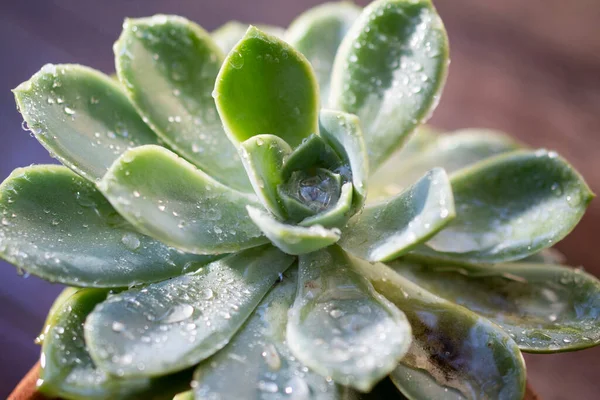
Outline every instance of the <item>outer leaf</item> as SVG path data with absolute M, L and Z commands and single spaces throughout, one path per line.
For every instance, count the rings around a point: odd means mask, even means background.
M 191 367 L 224 347 L 252 312 L 276 280 L 293 262 L 294 258 L 286 255 L 271 246 L 267 246 L 241 252 L 212 263 L 196 272 L 139 289 L 133 289 L 111 297 L 95 309 L 86 322 L 85 331 L 86 341 L 93 359 L 102 369 L 119 376 L 157 376 Z
M 49 327 L 51 322 L 51 317 L 60 310 L 63 304 L 74 294 L 81 289 L 73 287 L 65 287 L 58 295 L 53 302 L 48 312 L 46 319 L 44 323 L 44 327 L 42 331 L 35 340 L 35 344 L 42 345 L 46 335 L 49 331 Z
M 412 327 L 414 339 L 411 348 L 391 376 L 395 384 L 410 399 L 496 399 L 505 400 L 520 399 L 524 397 L 526 380 L 524 360 L 517 346 L 510 336 L 488 320 L 477 315 L 466 309 L 436 296 L 399 275 L 381 263 L 372 264 L 356 260 L 352 264 L 356 271 L 371 280 L 375 288 L 406 314 Z
M 49 315 L 46 327 L 47 337 L 42 348 L 40 376 L 38 382 L 38 390 L 48 396 L 75 399 L 125 399 L 135 397 L 149 399 L 170 399 L 185 383 L 182 376 L 171 376 L 155 380 L 145 378 L 131 379 L 121 379 L 109 375 L 105 372 L 96 368 L 87 351 L 83 335 L 83 326 L 85 319 L 95 306 L 106 298 L 107 290 L 85 289 L 76 292 L 55 307 Z
M 157 146 L 145 146 L 125 152 L 115 163 L 97 186 L 124 218 L 141 231 L 165 243 L 187 252 L 205 254 L 215 254 L 231 252 L 260 245 L 267 241 L 249 218 L 245 216 L 245 205 L 250 204 L 259 206 L 254 196 L 236 191 L 219 183 L 189 163 L 168 150 Z
M 354 190 L 353 198 L 353 202 L 355 210 L 359 210 L 365 202 L 367 187 L 368 168 L 367 151 L 362 131 L 360 126 L 360 122 L 356 116 L 333 110 L 322 110 L 320 114 L 320 134 L 325 140 L 338 154 L 346 165 L 339 168 L 338 172 L 352 181 Z
M 298 288 L 296 299 L 290 313 L 287 329 L 287 339 L 289 347 L 297 358 L 315 371 L 325 376 L 331 376 L 336 382 L 367 392 L 381 379 L 393 369 L 398 361 L 408 350 L 411 340 L 411 328 L 403 313 L 375 291 L 369 281 L 353 270 L 352 262 L 339 247 L 330 247 L 321 251 L 300 257 Z
M 295 255 L 309 253 L 328 246 L 336 242 L 340 239 L 340 234 L 339 229 L 327 229 L 319 225 L 313 225 L 309 227 L 304 227 L 286 224 L 278 221 L 260 209 L 248 205 L 247 210 L 248 214 L 252 220 L 272 243 L 285 253 Z
M 123 32 L 114 47 L 117 73 L 131 100 L 153 130 L 172 148 L 217 180 L 239 190 L 249 190 L 250 186 L 235 148 L 225 134 L 211 94 L 216 77 L 225 56 L 203 29 L 186 19 L 176 16 L 157 15 L 149 18 L 127 19 L 123 26 Z
M 215 258 L 182 253 L 138 232 L 120 216 L 102 195 L 89 182 L 62 166 L 42 165 L 16 169 L 0 186 L 0 257 L 30 273 L 48 280 L 74 286 L 111 287 L 123 287 L 135 284 L 159 281 L 178 275 L 184 270 L 192 270 Z
M 293 302 L 297 284 L 297 274 L 288 272 L 283 278 L 283 282 L 274 287 L 258 307 L 254 314 L 226 347 L 209 359 L 204 361 L 196 370 L 194 387 L 196 398 L 205 399 L 216 397 L 231 399 L 272 399 L 283 398 L 312 399 L 319 400 L 348 398 L 345 394 L 349 390 L 336 384 L 322 376 L 310 370 L 294 357 L 285 343 L 285 334 L 288 310 Z M 235 385 L 232 385 L 231 377 L 235 377 Z
M 448 41 L 443 25 L 430 0 L 377 0 L 367 6 L 341 43 L 335 59 L 332 76 L 329 107 L 358 115 L 364 127 L 370 165 L 374 171 L 395 149 L 399 148 L 416 126 L 425 121 L 436 105 L 447 74 L 448 58 Z
M 240 152 L 242 156 L 242 161 L 256 194 L 266 208 L 281 219 L 286 219 L 286 213 L 277 192 L 277 187 L 284 182 L 282 171 L 284 160 L 292 151 L 289 145 L 280 138 L 274 135 L 257 135 L 245 141 L 240 144 Z
M 158 142 L 156 136 L 142 120 L 116 82 L 109 77 L 97 71 L 78 65 L 57 65 L 47 64 L 28 81 L 23 83 L 13 90 L 18 107 L 28 127 L 44 147 L 61 162 L 79 174 L 93 181 L 102 177 L 115 159 L 127 149 L 144 144 L 153 144 Z
M 340 241 L 340 246 L 355 256 L 371 261 L 387 261 L 398 257 L 430 238 L 446 226 L 455 216 L 454 202 L 450 183 L 444 170 L 439 167 L 429 172 L 410 188 L 388 201 L 366 207 L 364 211 L 351 220 Z
M 320 88 L 320 97 L 322 102 L 327 102 L 329 95 L 329 83 L 335 55 L 342 40 L 353 23 L 360 16 L 361 8 L 347 1 L 320 4 L 306 11 L 296 18 L 289 27 L 285 35 L 286 41 L 305 55 L 310 62 L 315 72 Z
M 448 300 L 466 307 L 496 323 L 511 335 L 523 351 L 542 353 L 574 350 L 593 346 L 600 343 L 600 282 L 594 277 L 579 270 L 556 265 L 538 264 L 500 264 L 491 268 L 487 266 L 475 266 L 464 268 L 440 265 L 432 266 L 423 266 L 397 262 L 392 266 L 394 270 L 417 284 Z
M 318 90 L 315 76 L 307 60 L 298 52 L 286 43 L 251 26 L 244 37 L 228 55 L 217 78 L 214 94 L 218 110 L 226 130 L 233 142 L 237 143 L 259 134 L 275 134 L 294 147 L 311 134 L 317 132 Z
M 212 32 L 211 35 L 214 40 L 224 53 L 229 53 L 234 46 L 242 39 L 248 28 L 249 24 L 242 23 L 238 21 L 229 21 Z M 260 30 L 277 37 L 283 38 L 286 31 L 282 28 L 277 26 L 264 25 L 258 24 L 257 26 Z
M 369 180 L 370 189 L 369 194 L 369 201 L 376 201 L 399 193 L 430 169 L 437 167 L 442 167 L 450 174 L 490 157 L 503 153 L 516 150 L 522 146 L 503 133 L 482 129 L 466 129 L 447 134 L 434 135 L 426 130 L 424 134 L 420 131 L 403 148 L 391 156 L 376 172 Z
M 582 217 L 586 207 L 593 196 L 583 179 L 568 163 L 553 152 L 535 151 L 520 151 L 498 156 L 482 162 L 453 176 L 451 180 L 458 217 L 445 229 L 423 246 L 415 250 L 416 257 L 463 263 L 494 263 L 520 259 L 553 245 L 569 233 Z

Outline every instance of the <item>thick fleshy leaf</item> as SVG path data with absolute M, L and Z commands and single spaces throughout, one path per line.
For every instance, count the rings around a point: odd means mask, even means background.
M 369 179 L 369 201 L 375 201 L 395 195 L 415 182 L 423 174 L 434 167 L 442 167 L 449 174 L 488 158 L 499 154 L 519 149 L 520 144 L 501 132 L 482 129 L 467 129 L 445 134 L 435 135 L 421 128 L 402 149 L 391 156 Z
M 59 294 L 55 299 L 52 304 L 50 308 L 46 317 L 42 331 L 35 340 L 35 344 L 42 345 L 47 334 L 49 329 L 49 326 L 51 322 L 51 318 L 73 294 L 75 294 L 81 288 L 71 287 L 65 287 Z
M 236 150 L 224 132 L 212 95 L 215 80 L 224 58 L 223 53 L 212 40 L 209 34 L 197 25 L 184 18 L 176 16 L 158 15 L 140 19 L 126 19 L 121 35 L 114 47 L 117 74 L 129 97 L 150 127 L 172 148 L 218 181 L 239 190 L 249 190 L 250 186 Z
M 556 265 L 527 263 L 523 264 L 499 264 L 492 267 L 486 266 L 454 267 L 446 265 L 422 265 L 396 262 L 391 266 L 397 272 L 424 288 L 448 300 L 465 307 L 495 322 L 511 335 L 523 351 L 538 353 L 568 351 L 594 346 L 600 343 L 600 281 L 580 270 Z
M 261 134 L 270 134 L 277 135 L 293 147 L 299 145 L 303 139 L 318 131 L 318 89 L 315 76 L 309 63 L 302 54 L 283 41 L 265 33 L 254 27 L 250 27 L 244 37 L 227 56 L 217 78 L 214 93 L 217 107 L 226 131 L 234 143 L 242 142 L 253 136 Z
M 369 391 L 377 382 L 394 369 L 398 361 L 407 351 L 411 342 L 411 328 L 404 314 L 382 296 L 376 292 L 370 282 L 355 271 L 351 265 L 353 261 L 336 245 L 326 249 L 300 257 L 298 288 L 296 299 L 290 313 L 287 329 L 287 339 L 288 345 L 296 357 L 310 368 L 324 376 L 330 376 L 338 383 L 356 388 L 362 391 Z
M 272 213 L 281 219 L 286 219 L 286 212 L 279 198 L 277 187 L 282 184 L 284 180 L 282 170 L 284 160 L 292 151 L 289 145 L 283 140 L 277 136 L 273 135 L 256 135 L 241 143 L 240 150 L 243 164 L 257 196 L 265 207 Z
M 42 165 L 16 169 L 0 186 L 0 257 L 29 273 L 48 280 L 74 286 L 109 287 L 124 287 L 136 284 L 160 281 L 177 275 L 186 270 L 191 271 L 215 258 L 182 253 L 138 232 L 122 218 L 94 186 L 65 167 L 54 165 Z
M 352 263 L 357 272 L 370 279 L 375 288 L 406 314 L 413 329 L 413 343 L 408 353 L 391 374 L 391 378 L 401 391 L 410 399 L 522 399 L 525 391 L 525 364 L 517 345 L 510 336 L 496 325 L 461 306 L 451 303 L 416 285 L 381 263 L 371 264 L 358 259 Z
M 341 192 L 334 206 L 322 212 L 304 219 L 297 224 L 301 226 L 305 226 L 320 225 L 329 228 L 334 227 L 341 228 L 347 221 L 349 219 L 352 208 L 353 190 L 353 185 L 349 182 L 348 182 L 341 186 Z
M 286 224 L 278 221 L 266 212 L 248 205 L 247 210 L 249 216 L 256 225 L 271 242 L 285 253 L 295 255 L 309 253 L 328 246 L 336 242 L 340 239 L 340 233 L 338 228 L 328 229 L 318 225 L 314 225 L 307 227 Z
M 291 24 L 285 34 L 286 41 L 305 55 L 310 62 L 315 72 L 319 84 L 321 103 L 328 102 L 330 77 L 338 47 L 348 31 L 361 12 L 361 8 L 348 1 L 341 1 L 322 4 L 314 7 L 299 15 Z
M 496 263 L 520 259 L 553 245 L 569 233 L 580 220 L 593 195 L 581 176 L 563 159 L 553 152 L 539 151 L 519 151 L 497 156 L 476 164 L 452 176 L 451 182 L 455 200 L 457 216 L 446 228 L 423 246 L 419 247 L 410 255 L 419 258 L 461 263 Z
M 448 64 L 448 41 L 442 22 L 430 0 L 377 0 L 366 7 L 361 15 L 350 29 L 341 44 L 335 59 L 331 81 L 329 107 L 358 115 L 364 127 L 370 166 L 374 170 L 405 141 L 407 137 L 417 126 L 425 121 L 437 104 L 446 77 Z
M 96 368 L 87 350 L 84 340 L 83 327 L 85 319 L 95 306 L 106 298 L 107 290 L 83 289 L 73 293 L 54 308 L 49 315 L 45 330 L 47 336 L 42 347 L 40 376 L 38 382 L 38 390 L 48 396 L 72 399 L 125 399 L 129 398 L 162 399 L 169 399 L 186 384 L 183 374 L 153 380 L 146 378 L 122 379 L 110 375 Z
M 95 70 L 78 65 L 57 65 L 47 64 L 29 80 L 21 84 L 13 91 L 19 109 L 28 127 L 44 147 L 57 159 L 77 173 L 93 181 L 101 178 L 116 158 L 127 149 L 140 145 L 157 143 L 157 137 L 143 121 L 116 82 L 109 77 Z
M 210 356 L 226 345 L 259 303 L 277 279 L 292 263 L 295 259 L 270 246 L 246 250 L 212 263 L 196 272 L 142 288 L 130 290 L 110 297 L 90 314 L 85 325 L 86 341 L 93 359 L 100 368 L 118 376 L 158 376 L 185 369 Z
M 237 21 L 229 21 L 215 30 L 211 34 L 212 38 L 225 54 L 229 53 L 234 46 L 242 39 L 250 25 Z M 256 26 L 262 31 L 274 36 L 281 38 L 283 38 L 285 34 L 285 30 L 281 27 L 268 25 L 257 24 Z
M 353 198 L 353 203 L 355 210 L 359 210 L 364 203 L 366 197 L 367 187 L 368 168 L 367 151 L 359 119 L 354 115 L 332 110 L 321 110 L 319 121 L 320 127 L 320 134 L 325 140 L 338 154 L 345 164 L 336 171 L 352 182 L 354 191 Z
M 455 216 L 455 212 L 452 191 L 448 177 L 443 169 L 436 168 L 429 172 L 411 187 L 388 201 L 368 206 L 351 220 L 345 229 L 339 244 L 347 251 L 358 257 L 371 261 L 387 261 L 398 257 L 430 238 L 446 226 Z
M 297 272 L 288 270 L 283 278 L 283 282 L 277 284 L 260 304 L 255 312 L 227 346 L 212 357 L 200 364 L 194 375 L 194 390 L 197 399 L 219 398 L 228 399 L 272 399 L 283 398 L 324 400 L 347 399 L 346 392 L 353 392 L 338 385 L 315 372 L 311 371 L 292 354 L 285 342 L 285 334 L 289 308 L 293 302 L 297 284 Z M 235 376 L 235 386 L 230 380 Z
M 109 171 L 99 183 L 98 187 L 122 216 L 142 232 L 165 243 L 187 252 L 202 254 L 218 254 L 232 252 L 266 243 L 266 239 L 246 215 L 245 207 L 249 204 L 260 206 L 254 196 L 234 190 L 216 181 L 205 173 L 167 149 L 156 146 L 143 146 L 124 153 L 114 164 Z

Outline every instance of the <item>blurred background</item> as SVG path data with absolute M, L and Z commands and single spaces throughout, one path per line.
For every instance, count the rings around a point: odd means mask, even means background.
M 532 146 L 554 149 L 571 161 L 584 176 L 594 192 L 600 193 L 600 30 L 600 1 L 593 0 L 434 0 L 449 32 L 452 61 L 448 82 L 441 102 L 431 122 L 436 126 L 450 130 L 465 127 L 487 127 L 503 130 Z M 211 30 L 231 19 L 287 26 L 298 13 L 323 1 L 313 0 L 168 0 L 22 0 L 0 2 L 0 181 L 16 167 L 37 163 L 55 162 L 40 145 L 21 128 L 21 118 L 15 108 L 11 89 L 27 79 L 45 63 L 81 63 L 108 73 L 114 72 L 112 46 L 120 32 L 123 18 L 146 16 L 156 13 L 180 14 Z M 17 382 L 37 360 L 39 349 L 32 343 L 42 325 L 51 302 L 61 288 L 32 277 L 23 279 L 11 265 L 0 262 L 0 398 L 5 398 Z M 526 356 L 530 381 L 544 400 L 574 399 L 591 400 L 600 398 L 600 348 L 580 352 L 545 356 Z M 574 266 L 582 265 L 591 273 L 600 276 L 600 253 L 596 247 L 600 232 L 600 200 L 595 200 L 577 230 L 557 246 Z M 357 1 L 363 6 L 369 1 Z

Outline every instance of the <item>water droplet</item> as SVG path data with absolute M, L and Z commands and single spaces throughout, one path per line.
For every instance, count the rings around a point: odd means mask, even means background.
M 243 67 L 244 63 L 244 59 L 242 54 L 236 51 L 233 51 L 229 56 L 229 63 L 231 67 L 236 69 L 240 69 Z
M 201 293 L 203 298 L 207 300 L 213 298 L 214 294 L 214 292 L 209 288 L 205 288 L 207 289 L 203 289 Z
M 174 323 L 182 321 L 191 317 L 194 313 L 194 309 L 191 305 L 183 303 L 184 304 L 178 304 L 174 306 L 163 316 L 159 319 L 161 322 L 168 323 Z
M 124 245 L 131 250 L 135 250 L 139 248 L 141 243 L 139 238 L 135 233 L 129 232 L 124 234 L 121 240 Z
M 329 312 L 331 313 L 329 313 L 332 318 L 337 319 L 343 316 L 344 314 L 344 312 L 338 309 L 334 309 Z
M 75 113 L 76 112 L 72 109 L 68 107 L 64 107 L 64 112 L 69 115 L 74 115 Z
M 113 331 L 118 332 L 122 332 L 125 328 L 124 324 L 120 322 L 116 321 L 114 321 L 111 326 Z

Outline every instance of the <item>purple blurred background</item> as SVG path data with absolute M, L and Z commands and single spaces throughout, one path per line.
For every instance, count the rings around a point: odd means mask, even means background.
M 529 145 L 555 149 L 570 160 L 583 174 L 594 191 L 600 193 L 600 136 L 597 131 L 600 126 L 600 1 L 591 0 L 434 0 L 449 32 L 452 60 L 448 84 L 432 123 L 440 128 L 487 127 L 508 131 Z M 320 2 L 316 0 L 206 0 L 202 1 L 116 0 L 91 1 L 69 0 L 20 0 L 0 3 L 0 165 L 0 179 L 4 179 L 15 167 L 38 163 L 54 162 L 40 145 L 21 128 L 21 118 L 16 110 L 10 89 L 27 79 L 45 63 L 81 63 L 108 73 L 114 72 L 112 45 L 119 34 L 123 17 L 138 17 L 161 13 L 180 14 L 197 22 L 209 31 L 231 19 L 285 26 L 300 12 Z M 4 398 L 37 359 L 39 350 L 33 343 L 52 300 L 61 288 L 32 277 L 23 280 L 9 264 L 0 262 L 0 398 Z M 527 357 L 530 380 L 544 400 L 600 398 L 600 348 L 577 353 Z M 571 265 L 583 265 L 592 273 L 600 276 L 600 255 L 595 246 L 600 230 L 600 201 L 595 201 L 579 227 L 557 247 L 566 254 Z

